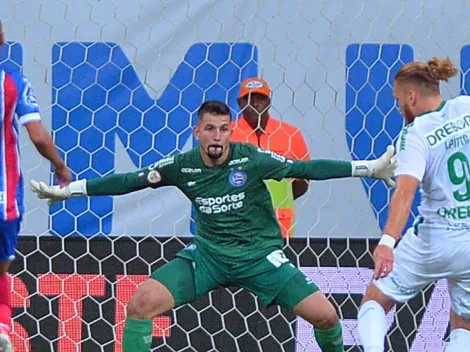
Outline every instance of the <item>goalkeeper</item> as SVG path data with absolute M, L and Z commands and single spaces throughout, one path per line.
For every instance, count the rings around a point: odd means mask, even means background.
M 140 286 L 127 305 L 127 314 L 123 339 L 123 352 L 146 352 L 150 349 L 153 318 L 181 305 L 192 302 L 209 292 L 220 287 L 237 286 L 247 289 L 259 297 L 265 306 L 276 304 L 289 309 L 313 325 L 315 338 L 322 351 L 343 352 L 342 328 L 334 307 L 314 283 L 310 280 L 284 256 L 281 232 L 275 214 L 269 192 L 263 180 L 290 178 L 317 180 L 352 177 L 372 177 L 385 180 L 390 186 L 394 185 L 392 178 L 396 165 L 393 146 L 378 160 L 364 161 L 340 161 L 328 160 L 294 161 L 249 144 L 231 143 L 230 110 L 226 104 L 216 101 L 208 101 L 202 104 L 198 112 L 198 122 L 194 129 L 194 133 L 200 145 L 187 152 L 166 158 L 135 172 L 126 173 L 72 182 L 68 187 L 51 186 L 32 180 L 31 187 L 40 199 L 49 199 L 49 204 L 79 196 L 121 195 L 149 188 L 158 188 L 164 186 L 176 186 L 192 201 L 196 210 L 196 224 L 197 234 L 191 244 L 177 254 L 175 258 L 152 273 L 151 277 Z

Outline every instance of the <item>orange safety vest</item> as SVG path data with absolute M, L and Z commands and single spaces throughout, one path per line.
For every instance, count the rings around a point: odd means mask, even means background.
M 291 159 L 310 160 L 309 152 L 303 137 L 299 129 L 285 122 L 275 119 L 270 116 L 265 129 L 259 137 L 243 117 L 232 123 L 231 127 L 233 131 L 231 140 L 235 142 L 244 142 L 256 145 L 263 149 L 267 149 Z M 294 204 L 292 185 L 292 179 L 285 179 L 280 181 L 271 180 L 267 180 L 266 183 L 271 196 L 283 237 L 294 237 L 294 223 L 295 219 Z

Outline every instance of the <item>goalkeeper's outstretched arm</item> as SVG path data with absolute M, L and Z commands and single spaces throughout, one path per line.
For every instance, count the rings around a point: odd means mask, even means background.
M 392 178 L 397 167 L 397 160 L 394 154 L 394 146 L 389 146 L 386 151 L 380 158 L 373 160 L 365 160 L 349 161 L 322 159 L 308 161 L 294 160 L 282 160 L 286 158 L 278 156 L 273 157 L 278 160 L 277 164 L 275 161 L 268 162 L 266 157 L 266 178 L 280 179 L 285 178 L 294 178 L 310 180 L 325 180 L 341 178 L 358 177 L 370 177 L 383 180 L 392 188 L 395 184 Z
M 160 173 L 157 171 L 146 168 L 136 171 L 138 172 L 120 173 L 111 175 L 87 180 L 81 180 L 72 182 L 66 187 L 61 188 L 58 186 L 50 186 L 43 182 L 32 180 L 30 181 L 31 189 L 35 192 L 40 199 L 49 199 L 49 205 L 74 197 L 91 196 L 100 196 L 109 195 L 114 196 L 127 194 L 150 187 L 155 187 L 155 185 L 163 186 Z
M 86 195 L 92 196 L 107 195 L 121 195 L 130 193 L 144 189 L 153 186 L 159 179 L 152 182 L 148 181 L 153 177 L 156 178 L 160 177 L 159 173 L 146 170 L 143 170 L 138 172 L 120 173 L 99 178 L 87 180 L 85 185 Z

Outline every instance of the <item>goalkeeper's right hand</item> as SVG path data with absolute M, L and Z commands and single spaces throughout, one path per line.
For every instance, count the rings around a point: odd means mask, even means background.
M 49 186 L 42 181 L 30 180 L 30 186 L 33 192 L 35 192 L 39 199 L 48 199 L 48 205 L 51 206 L 57 202 L 66 200 L 72 197 L 86 196 L 86 180 L 82 180 L 71 182 L 69 185 L 62 188 L 59 186 Z

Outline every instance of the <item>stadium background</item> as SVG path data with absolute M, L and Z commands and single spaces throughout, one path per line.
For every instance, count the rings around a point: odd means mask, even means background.
M 435 55 L 450 56 L 462 70 L 461 79 L 444 86 L 445 97 L 466 91 L 470 55 L 467 22 L 470 5 L 457 0 L 410 1 L 242 0 L 126 1 L 115 0 L 3 0 L 1 13 L 8 41 L 0 57 L 0 63 L 26 72 L 41 103 L 43 119 L 77 179 L 131 170 L 195 145 L 190 132 L 195 110 L 204 99 L 227 100 L 237 117 L 236 97 L 240 81 L 249 76 L 263 76 L 273 88 L 273 115 L 301 128 L 313 158 L 377 158 L 396 137 L 403 123 L 392 98 L 390 83 L 394 73 L 405 62 L 415 59 L 425 60 Z M 76 199 L 49 208 L 25 189 L 26 214 L 14 270 L 15 338 L 18 350 L 49 351 L 119 351 L 125 303 L 137 285 L 153 269 L 164 263 L 191 238 L 191 204 L 175 189 L 138 193 L 117 198 Z M 370 278 L 371 251 L 386 216 L 389 192 L 382 183 L 356 180 L 312 183 L 309 192 L 297 202 L 296 237 L 285 244 L 288 256 L 305 270 L 338 305 L 344 322 L 346 343 L 352 352 L 358 342 L 354 319 L 359 298 Z M 277 308 L 264 309 L 249 293 L 231 288 L 214 294 L 167 317 L 156 319 L 154 347 L 163 345 L 162 334 L 170 347 L 157 350 L 280 351 L 317 351 L 306 323 Z M 446 341 L 448 300 L 445 285 L 440 283 L 400 309 L 398 321 L 390 319 L 393 350 L 441 351 Z M 25 177 L 52 181 L 49 164 L 40 158 L 23 132 L 21 139 L 22 165 Z

